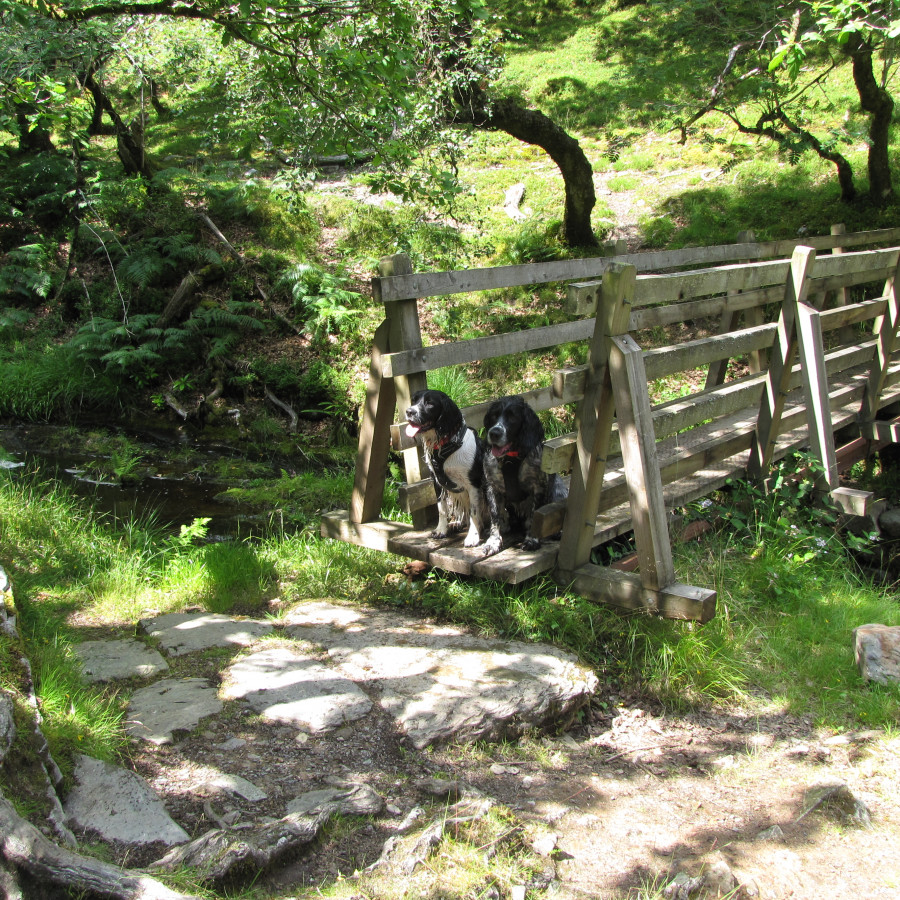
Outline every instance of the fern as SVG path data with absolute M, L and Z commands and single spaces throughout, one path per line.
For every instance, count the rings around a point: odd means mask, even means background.
M 109 367 L 117 367 L 126 373 L 141 372 L 162 360 L 161 356 L 145 344 L 133 347 L 129 346 L 120 348 L 109 352 L 100 357 L 101 361 Z
M 48 248 L 40 243 L 23 245 L 9 252 L 0 267 L 0 295 L 15 295 L 32 300 L 49 296 L 52 285 L 51 275 L 52 257 Z
M 7 340 L 16 338 L 20 333 L 22 328 L 29 320 L 32 314 L 24 310 L 9 307 L 11 308 L 0 309 L 0 342 Z
M 361 295 L 344 287 L 346 279 L 311 264 L 302 263 L 296 265 L 283 274 L 277 283 L 277 287 L 286 288 L 290 291 L 295 308 L 300 310 L 310 334 L 314 340 L 323 340 L 330 334 L 342 334 L 354 320 L 354 312 L 359 306 Z

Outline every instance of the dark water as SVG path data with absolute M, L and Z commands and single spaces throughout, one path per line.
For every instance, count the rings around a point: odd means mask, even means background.
M 97 471 L 112 473 L 109 460 L 87 453 L 51 449 L 59 444 L 59 429 L 49 426 L 18 426 L 0 427 L 0 467 L 15 476 L 19 473 L 36 474 L 69 486 L 74 493 L 88 500 L 96 510 L 119 519 L 150 516 L 159 525 L 177 531 L 182 524 L 190 524 L 195 518 L 209 517 L 209 539 L 227 539 L 248 530 L 248 518 L 239 514 L 235 505 L 217 499 L 227 488 L 228 484 L 197 474 L 197 459 L 178 464 L 166 460 L 166 450 L 184 442 L 176 432 L 143 432 L 137 438 L 130 431 L 129 436 L 139 444 L 142 456 L 137 479 L 122 483 L 111 474 L 98 476 Z M 212 448 L 193 447 L 200 461 L 238 454 L 234 448 L 219 446 Z

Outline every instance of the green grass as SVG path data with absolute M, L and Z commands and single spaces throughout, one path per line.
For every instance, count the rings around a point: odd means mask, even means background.
M 260 480 L 228 490 L 229 497 L 266 517 L 253 540 L 206 545 L 202 521 L 173 539 L 150 521 L 106 522 L 53 483 L 0 474 L 0 560 L 16 581 L 24 637 L 32 651 L 52 742 L 68 757 L 80 747 L 110 758 L 121 746 L 118 699 L 80 684 L 71 647 L 79 640 L 78 615 L 111 627 L 132 626 L 144 609 L 173 610 L 196 604 L 218 612 L 262 613 L 276 596 L 286 604 L 316 596 L 419 608 L 495 635 L 556 643 L 577 653 L 605 678 L 635 684 L 676 708 L 692 703 L 731 703 L 803 714 L 828 727 L 892 726 L 900 710 L 898 690 L 863 685 L 853 665 L 851 631 L 866 620 L 900 624 L 895 598 L 861 578 L 829 525 L 799 514 L 803 505 L 790 500 L 788 517 L 758 496 L 716 510 L 729 525 L 700 543 L 676 548 L 676 567 L 684 580 L 718 590 L 718 615 L 707 625 L 623 617 L 541 579 L 512 587 L 436 573 L 419 583 L 393 582 L 400 559 L 317 537 L 315 525 L 322 510 L 346 505 L 352 478 L 346 448 L 331 441 L 335 469 Z M 673 125 L 678 115 L 704 97 L 728 49 L 719 3 L 608 3 L 598 7 L 530 1 L 510 7 L 503 83 L 576 135 L 606 189 L 644 202 L 640 237 L 651 247 L 721 244 L 752 228 L 760 240 L 823 232 L 839 221 L 853 231 L 895 224 L 898 208 L 840 204 L 833 169 L 809 154 L 791 164 L 714 117 L 682 146 Z M 458 170 L 465 192 L 455 199 L 451 216 L 414 203 L 375 206 L 355 200 L 358 179 L 343 193 L 306 191 L 286 175 L 275 183 L 258 147 L 229 145 L 226 132 L 205 133 L 216 112 L 216 100 L 185 92 L 169 99 L 179 115 L 149 127 L 150 152 L 186 163 L 166 176 L 167 192 L 158 197 L 134 180 L 117 183 L 95 200 L 95 211 L 164 233 L 185 223 L 184 197 L 203 204 L 219 225 L 242 236 L 244 254 L 258 256 L 257 269 L 232 280 L 255 301 L 254 278 L 273 286 L 296 263 L 314 263 L 364 284 L 383 255 L 408 252 L 415 271 L 540 262 L 568 255 L 558 238 L 563 209 L 562 183 L 554 162 L 538 148 L 497 133 L 464 134 Z M 74 361 L 70 351 L 54 345 L 75 323 L 36 310 L 30 318 L 6 315 L 0 357 L 0 414 L 27 421 L 72 416 L 81 410 L 120 408 L 135 400 L 142 385 Z M 426 340 L 457 340 L 562 321 L 560 292 L 546 288 L 521 288 L 422 301 Z M 253 357 L 229 385 L 234 394 L 288 371 L 296 392 L 317 363 L 328 368 L 337 395 L 316 399 L 317 405 L 362 399 L 371 335 L 383 311 L 366 297 L 354 310 L 352 331 L 319 334 L 311 365 Z M 551 368 L 585 362 L 584 347 L 565 346 L 543 354 L 521 354 L 479 365 L 430 372 L 428 381 L 467 406 L 493 395 L 546 385 Z M 248 424 L 258 442 L 312 455 L 306 442 L 285 436 L 283 419 L 271 411 Z M 109 285 L 71 303 L 69 316 L 121 316 L 121 298 Z M 820 115 L 836 123 L 857 103 L 848 72 L 831 82 Z M 110 470 L 124 478 L 140 465 L 140 450 L 121 442 L 111 448 Z M 514 224 L 503 210 L 504 191 L 521 181 L 527 220 Z M 616 219 L 601 193 L 592 218 L 599 239 L 608 235 Z M 671 379 L 654 386 L 656 400 L 681 396 L 690 385 Z M 183 359 L 168 373 L 142 372 L 148 384 L 192 375 Z M 550 434 L 571 428 L 571 410 L 544 421 Z M 859 176 L 866 167 L 862 141 L 846 151 Z M 114 142 L 98 138 L 91 151 L 110 164 Z M 398 520 L 395 489 L 389 477 L 386 514 Z M 731 5 L 730 17 L 759 12 L 760 3 Z M 866 471 L 873 483 L 891 473 Z M 252 162 L 263 175 L 245 175 Z
M 133 623 L 144 608 L 178 609 L 196 603 L 218 612 L 259 613 L 275 595 L 285 604 L 313 597 L 336 597 L 392 605 L 411 605 L 489 633 L 524 640 L 548 640 L 577 652 L 604 677 L 633 681 L 673 705 L 713 701 L 778 707 L 809 715 L 828 727 L 883 726 L 892 722 L 900 709 L 900 691 L 863 685 L 853 663 L 851 630 L 866 621 L 900 625 L 900 611 L 890 593 L 859 576 L 835 532 L 832 514 L 809 506 L 801 490 L 783 486 L 773 499 L 742 496 L 703 512 L 729 524 L 702 543 L 677 546 L 676 571 L 690 573 L 690 583 L 716 588 L 719 598 L 717 616 L 706 626 L 640 617 L 625 618 L 539 578 L 518 586 L 474 581 L 434 571 L 424 582 L 398 585 L 388 577 L 400 564 L 393 556 L 319 538 L 310 531 L 274 532 L 260 539 L 220 544 L 198 543 L 206 527 L 201 519 L 174 538 L 135 522 L 117 525 L 99 520 L 89 509 L 52 484 L 5 477 L 0 482 L 0 556 L 18 587 L 24 634 L 37 653 L 36 666 L 56 697 L 88 701 L 65 680 L 79 628 L 70 624 L 74 613 L 113 625 Z M 89 739 L 78 716 L 59 733 L 67 746 Z M 337 478 L 334 490 L 346 490 L 346 482 Z

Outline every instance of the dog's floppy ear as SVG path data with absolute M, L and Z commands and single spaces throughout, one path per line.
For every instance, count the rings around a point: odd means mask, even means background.
M 530 406 L 523 399 L 522 402 L 524 409 L 521 410 L 522 418 L 522 422 L 520 434 L 520 439 L 522 446 L 531 449 L 542 444 L 544 440 L 545 434 L 543 426 L 538 416 Z
M 433 391 L 434 399 L 439 406 L 440 412 L 435 423 L 435 429 L 439 435 L 453 435 L 458 431 L 464 421 L 461 411 L 452 399 L 444 393 L 439 391 Z
M 490 406 L 485 414 L 483 422 L 483 428 L 488 429 L 496 423 L 500 416 L 503 406 L 502 400 L 495 400 Z

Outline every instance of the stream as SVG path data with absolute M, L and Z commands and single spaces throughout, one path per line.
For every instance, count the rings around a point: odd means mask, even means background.
M 0 468 L 14 473 L 29 473 L 67 485 L 76 495 L 88 499 L 95 509 L 117 519 L 151 516 L 157 524 L 174 531 L 200 517 L 210 518 L 208 540 L 226 540 L 234 538 L 248 518 L 233 504 L 219 499 L 229 485 L 226 481 L 206 475 L 204 470 L 216 460 L 241 457 L 238 449 L 222 444 L 209 443 L 204 446 L 187 438 L 178 430 L 155 427 L 128 431 L 129 446 L 137 448 L 140 460 L 131 477 L 119 478 L 115 476 L 109 454 L 71 449 L 73 429 L 47 425 L 0 425 Z M 110 430 L 112 436 L 121 434 Z

